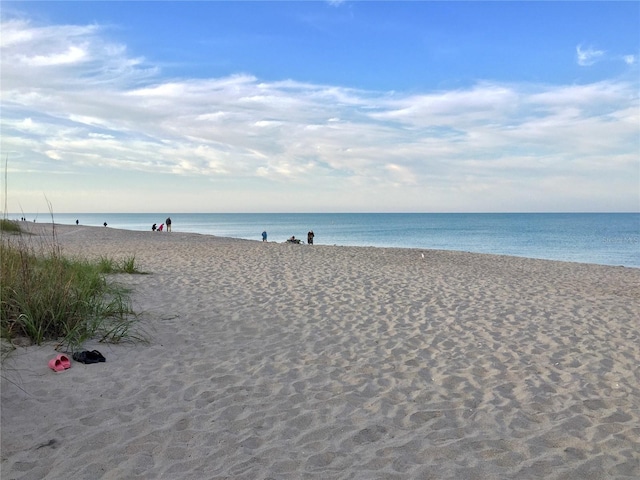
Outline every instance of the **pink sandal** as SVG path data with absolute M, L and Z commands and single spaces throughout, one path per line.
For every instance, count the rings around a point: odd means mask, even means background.
M 60 362 L 64 369 L 72 368 L 71 367 L 71 362 L 69 358 L 65 355 L 61 354 L 56 357 Z
M 56 372 L 60 372 L 65 370 L 71 367 L 71 363 L 68 357 L 61 354 L 56 357 L 50 360 L 48 364 L 50 368 Z
M 48 364 L 50 368 L 56 372 L 60 372 L 65 370 L 64 365 L 63 367 L 62 363 L 58 357 L 51 359 Z

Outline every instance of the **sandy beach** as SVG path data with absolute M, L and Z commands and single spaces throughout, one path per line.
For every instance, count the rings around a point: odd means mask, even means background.
M 57 354 L 53 344 L 17 348 L 2 365 L 1 416 L 1 480 L 36 479 L 446 479 L 640 479 L 640 269 L 559 262 L 445 251 L 267 243 L 185 233 L 136 232 L 96 227 L 56 226 L 57 240 L 66 256 L 121 258 L 132 257 L 147 275 L 115 275 L 114 280 L 133 288 L 132 299 L 149 344 L 85 344 L 104 353 L 106 363 L 86 365 L 74 361 L 71 369 L 55 374 L 46 363 Z M 28 227 L 50 241 L 52 225 L 34 224 Z

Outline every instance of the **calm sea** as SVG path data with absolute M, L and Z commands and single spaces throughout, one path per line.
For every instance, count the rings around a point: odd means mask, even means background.
M 466 214 L 377 213 L 275 214 L 171 214 L 173 230 L 261 241 L 261 232 L 266 229 L 269 241 L 282 242 L 293 235 L 306 241 L 306 233 L 312 229 L 315 234 L 314 244 L 438 249 L 500 254 L 545 259 L 633 267 L 640 268 L 640 213 L 562 213 Z M 54 214 L 55 223 L 74 224 L 77 218 L 82 225 L 100 226 L 106 221 L 109 227 L 134 230 L 150 230 L 153 223 L 162 224 L 167 214 L 86 214 Z M 24 214 L 29 221 L 50 222 L 52 217 L 45 215 Z

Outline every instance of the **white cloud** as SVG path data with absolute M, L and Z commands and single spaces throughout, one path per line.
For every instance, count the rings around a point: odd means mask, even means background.
M 95 133 L 92 132 L 88 134 L 90 138 L 104 139 L 109 140 L 114 139 L 114 136 L 105 134 Z
M 3 88 L 10 88 L 29 82 L 32 77 L 45 77 L 49 86 L 58 86 L 62 84 L 69 86 L 80 84 L 84 86 L 93 83 L 103 86 L 107 83 L 114 85 L 125 84 L 146 79 L 158 72 L 157 68 L 144 66 L 144 59 L 127 56 L 126 47 L 106 41 L 101 37 L 102 31 L 97 25 L 78 26 L 70 25 L 36 26 L 25 20 L 3 20 L 1 42 L 3 70 L 2 74 Z
M 143 175 L 150 180 L 139 185 L 141 196 L 153 195 L 145 188 L 167 175 L 193 198 L 199 192 L 193 186 L 205 178 L 210 181 L 200 193 L 205 198 L 215 185 L 229 192 L 225 201 L 248 209 L 271 208 L 282 195 L 300 195 L 301 209 L 400 209 L 409 210 L 492 209 L 502 201 L 505 209 L 517 208 L 514 199 L 540 194 L 531 177 L 545 185 L 563 184 L 556 179 L 570 177 L 576 185 L 594 185 L 593 198 L 607 197 L 612 180 L 631 202 L 637 198 L 639 113 L 638 83 L 606 81 L 582 85 L 524 85 L 483 82 L 467 89 L 418 93 L 374 92 L 293 81 L 265 82 L 247 74 L 207 79 L 164 79 L 156 68 L 129 56 L 126 47 L 108 43 L 98 27 L 35 27 L 23 22 L 2 23 L 2 150 L 21 157 L 20 166 L 14 166 L 14 178 L 24 171 L 39 202 L 44 192 L 57 186 L 36 183 L 32 172 L 41 172 L 46 183 L 48 171 L 82 172 L 101 180 L 104 175 Z M 577 47 L 580 64 L 589 64 L 602 56 L 603 52 Z M 564 182 L 562 197 L 584 195 Z M 278 194 L 266 201 L 263 193 L 271 189 Z M 200 202 L 183 209 L 207 208 Z M 261 197 L 252 192 L 259 184 Z
M 25 131 L 33 131 L 36 127 L 32 119 L 33 118 L 25 118 L 25 119 L 15 122 L 15 127 L 20 130 Z
M 597 50 L 591 47 L 583 48 L 581 44 L 576 47 L 577 63 L 581 66 L 590 66 L 594 64 L 603 58 L 605 54 L 605 52 L 601 50 Z
M 608 54 L 607 51 L 594 49 L 593 47 L 583 48 L 581 44 L 576 47 L 576 59 L 579 66 L 591 66 L 598 62 L 608 59 L 610 60 L 621 61 L 628 65 L 634 65 L 637 61 L 637 56 L 632 54 L 624 55 L 618 55 Z
M 31 66 L 49 66 L 71 64 L 80 62 L 87 57 L 87 53 L 85 49 L 80 46 L 70 46 L 66 51 L 53 53 L 46 55 L 38 55 L 32 56 L 22 55 L 18 57 L 19 62 Z

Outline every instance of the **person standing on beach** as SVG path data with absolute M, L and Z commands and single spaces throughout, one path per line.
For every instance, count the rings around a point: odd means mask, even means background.
M 267 241 L 267 234 L 266 230 L 262 232 L 262 241 L 265 242 Z
M 308 245 L 313 245 L 313 241 L 314 237 L 315 236 L 313 230 L 309 231 L 307 237 L 307 241 Z
M 170 217 L 168 217 L 165 222 L 167 230 L 167 232 L 171 232 L 171 224 L 172 222 Z

